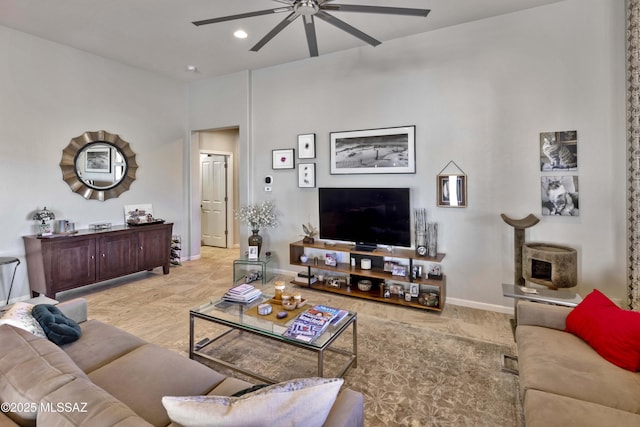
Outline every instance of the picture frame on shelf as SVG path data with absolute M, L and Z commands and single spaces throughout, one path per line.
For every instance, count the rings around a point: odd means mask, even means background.
M 248 260 L 258 260 L 258 246 L 248 246 Z
M 441 174 L 437 176 L 437 207 L 458 207 L 463 208 L 467 206 L 467 182 L 466 175 L 462 174 Z
M 315 133 L 310 133 L 308 134 L 304 134 L 298 135 L 298 159 L 313 159 L 316 157 L 315 146 Z
M 295 149 L 276 149 L 272 151 L 272 169 L 295 169 Z
M 315 163 L 306 163 L 304 164 L 299 164 L 298 177 L 298 188 L 315 188 L 316 185 L 315 180 Z
M 409 295 L 412 297 L 418 297 L 419 295 L 419 285 L 416 283 L 411 283 L 409 289 Z
M 415 126 L 395 127 L 352 131 L 334 132 L 330 133 L 330 174 L 382 174 L 405 173 L 416 173 Z

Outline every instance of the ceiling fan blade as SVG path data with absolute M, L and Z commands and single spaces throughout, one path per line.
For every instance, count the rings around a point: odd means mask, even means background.
M 316 34 L 314 20 L 313 15 L 309 16 L 303 16 L 304 25 L 309 51 L 311 57 L 318 57 L 318 47 Z
M 321 10 L 316 13 L 315 16 L 336 27 L 360 39 L 373 46 L 378 46 L 381 42 L 363 32 L 341 20 Z
M 301 15 L 297 12 L 293 12 L 289 15 L 275 27 L 256 44 L 250 50 L 255 52 L 259 51 L 262 47 L 272 39 L 279 33 L 287 26 L 297 18 Z
M 251 12 L 234 15 L 197 21 L 191 22 L 195 25 L 198 26 L 216 23 L 246 18 L 271 14 L 292 11 L 294 6 L 290 6 L 288 7 L 284 6 L 277 8 L 271 9 Z
M 416 16 L 426 17 L 430 13 L 429 9 L 406 8 L 394 7 L 373 6 L 357 5 L 333 4 L 322 4 L 319 9 L 340 12 L 350 12 L 373 13 L 397 15 Z

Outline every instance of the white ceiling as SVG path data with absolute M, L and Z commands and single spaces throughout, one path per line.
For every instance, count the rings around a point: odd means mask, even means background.
M 210 18 L 281 7 L 283 3 L 270 0 L 0 0 L 0 21 L 1 25 L 160 74 L 186 81 L 274 65 L 309 58 L 308 48 L 301 19 L 296 20 L 258 52 L 249 52 L 250 48 L 288 14 L 279 13 L 196 27 L 190 22 Z M 352 4 L 420 8 L 432 9 L 427 18 L 356 13 L 336 12 L 331 13 L 382 42 L 489 17 L 557 2 L 563 0 L 335 0 L 335 4 Z M 358 39 L 322 21 L 315 20 L 320 55 L 361 46 L 375 50 Z M 250 35 L 246 40 L 235 39 L 232 33 L 241 27 Z M 188 65 L 197 65 L 198 73 L 192 73 L 185 70 Z

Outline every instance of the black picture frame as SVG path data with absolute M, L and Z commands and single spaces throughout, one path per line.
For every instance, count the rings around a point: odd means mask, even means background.
M 415 136 L 416 126 L 408 126 L 337 132 L 330 133 L 330 174 L 383 174 L 416 173 L 416 151 Z

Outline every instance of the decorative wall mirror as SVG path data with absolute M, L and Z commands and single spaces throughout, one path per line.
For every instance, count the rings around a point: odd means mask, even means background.
M 452 159 L 440 172 L 437 176 L 437 207 L 467 207 L 467 176 Z M 446 171 L 452 164 L 456 171 L 446 172 Z
M 72 190 L 87 199 L 94 199 L 104 201 L 112 198 L 116 198 L 122 193 L 128 190 L 135 177 L 138 166 L 135 160 L 135 154 L 131 149 L 128 142 L 122 139 L 117 135 L 102 130 L 93 132 L 86 132 L 79 136 L 72 139 L 63 152 L 60 164 L 64 180 Z

